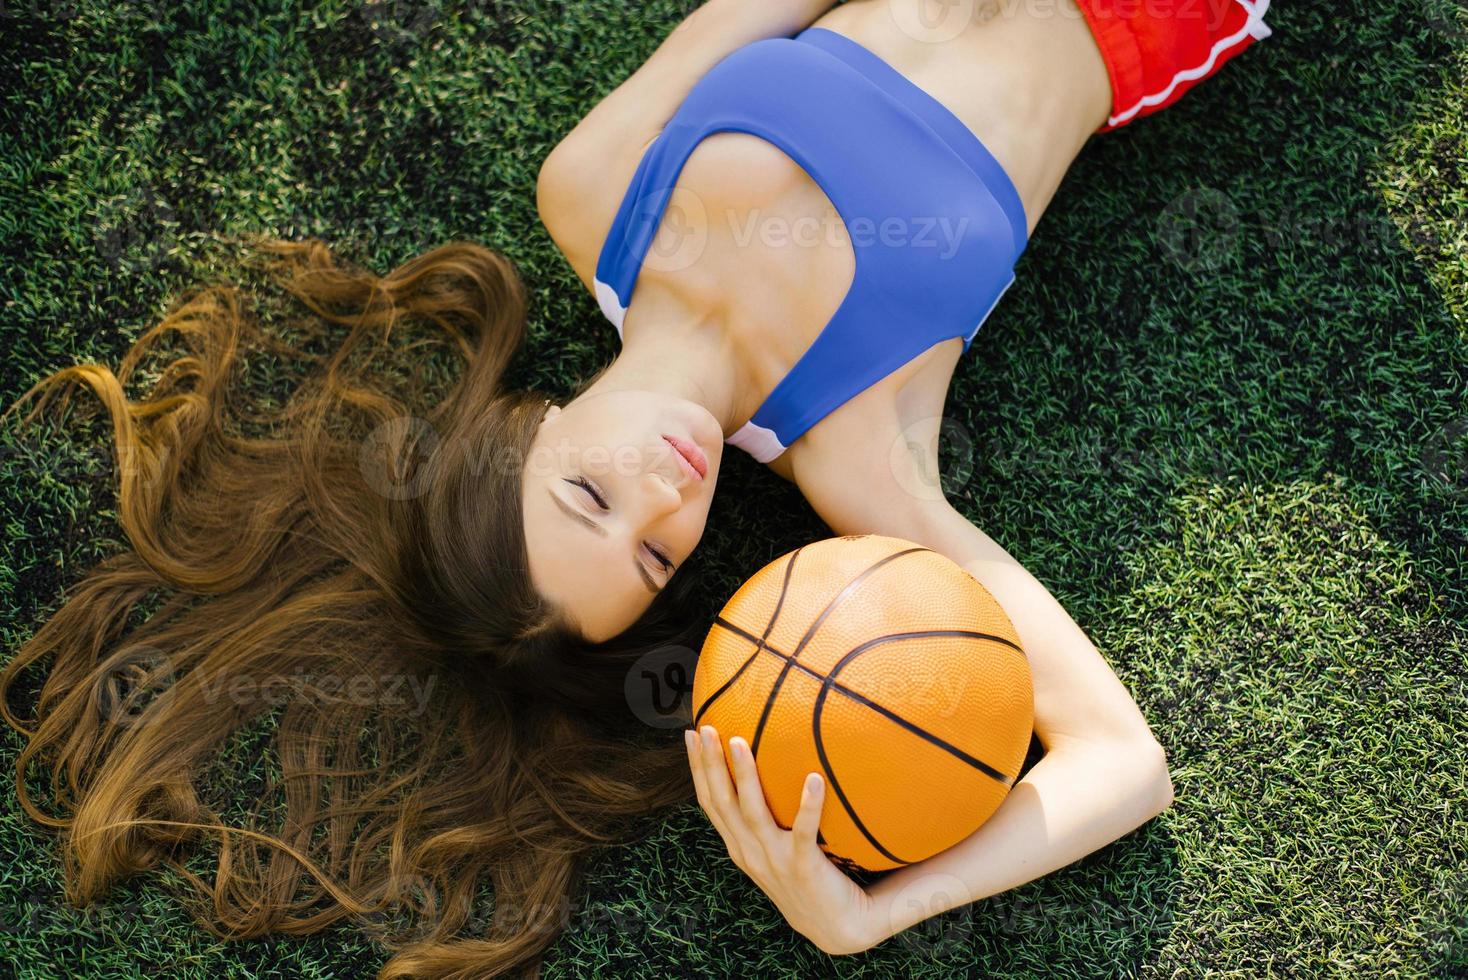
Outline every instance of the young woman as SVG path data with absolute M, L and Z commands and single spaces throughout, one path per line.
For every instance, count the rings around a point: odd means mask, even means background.
M 720 735 L 709 726 L 686 734 L 698 797 L 737 865 L 756 881 L 795 928 L 829 953 L 853 953 L 952 905 L 1001 892 L 1069 863 L 1128 832 L 1167 806 L 1173 795 L 1164 755 L 1131 697 L 1081 630 L 1039 582 L 948 503 L 937 484 L 937 432 L 953 367 L 1013 277 L 1012 266 L 1086 139 L 1163 107 L 1268 30 L 1262 19 L 1268 0 L 1161 0 L 1127 5 L 1087 0 L 979 0 L 964 4 L 909 0 L 710 2 L 682 24 L 639 70 L 595 107 L 552 153 L 539 176 L 539 207 L 547 228 L 621 336 L 619 357 L 577 398 L 548 412 L 533 447 L 524 492 L 527 547 L 537 587 L 591 636 L 611 636 L 632 622 L 700 541 L 726 442 L 746 451 L 793 483 L 836 534 L 894 534 L 942 553 L 969 570 L 1005 607 L 1021 636 L 1035 676 L 1036 733 L 1047 752 L 978 833 L 935 858 L 891 873 L 864 891 L 826 860 L 814 841 L 825 794 L 817 781 L 792 829 L 779 828 L 768 813 L 747 743 L 731 739 L 733 781 Z M 632 447 L 631 466 L 615 465 L 616 447 Z
M 997 893 L 1065 865 L 1128 832 L 1167 806 L 1173 793 L 1163 753 L 1133 701 L 1089 640 L 1041 584 L 945 501 L 936 479 L 938 424 L 953 366 L 1012 279 L 1012 267 L 1073 157 L 1090 136 L 1161 108 L 1261 36 L 1265 0 L 1081 0 L 849 0 L 708 0 L 554 149 L 541 170 L 537 201 L 549 232 L 622 335 L 620 354 L 564 406 L 501 382 L 525 335 L 524 289 L 504 256 L 473 243 L 446 243 L 381 276 L 342 265 L 322 243 L 263 242 L 267 268 L 309 312 L 280 331 L 258 329 L 236 287 L 195 290 L 136 342 L 117 369 L 71 366 L 37 383 L 30 415 L 86 386 L 106 409 L 116 445 L 117 512 L 127 547 L 87 573 L 0 675 L 0 711 L 26 738 L 16 791 L 27 814 L 60 832 L 70 901 L 94 902 L 120 877 L 168 863 L 200 922 L 224 937 L 313 932 L 351 916 L 398 950 L 381 976 L 490 976 L 533 965 L 563 927 L 584 856 L 647 825 L 641 819 L 696 794 L 731 853 L 798 931 L 829 953 L 858 952 L 942 909 Z M 823 791 L 811 791 L 791 831 L 772 824 L 746 747 L 734 740 L 731 782 L 719 733 L 704 729 L 679 749 L 629 721 L 625 674 L 650 648 L 699 643 L 708 624 L 687 614 L 688 560 L 703 532 L 725 442 L 747 451 L 796 485 L 835 533 L 889 533 L 921 543 L 966 567 L 1007 609 L 1031 661 L 1041 758 L 978 833 L 942 854 L 858 888 L 813 843 Z M 251 401 L 236 389 L 241 367 L 272 361 L 291 394 Z M 436 336 L 465 366 L 455 383 L 438 385 L 419 348 Z M 186 847 L 210 840 L 221 852 L 210 880 L 188 868 Z M 274 734 L 269 766 L 239 766 L 261 724 Z M 407 369 L 389 366 L 393 334 L 422 327 Z M 418 931 L 388 930 L 384 915 L 417 912 Z M 230 785 L 254 807 L 224 820 Z M 480 885 L 494 885 L 493 913 L 481 919 Z

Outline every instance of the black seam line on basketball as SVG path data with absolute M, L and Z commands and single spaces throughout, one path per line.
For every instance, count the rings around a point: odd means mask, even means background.
M 811 624 L 790 654 L 780 672 L 772 684 L 751 741 L 751 756 L 757 758 L 757 748 L 775 700 L 786 676 L 801 652 L 828 616 L 857 589 L 860 584 L 880 567 L 907 554 L 931 551 L 924 547 L 912 547 L 886 556 L 870 565 L 851 580 L 834 596 Z
M 847 689 L 844 693 L 862 702 L 895 723 L 959 759 L 965 763 L 1004 785 L 1012 786 L 1012 778 L 997 769 L 937 736 L 909 722 L 890 710 L 860 694 Z M 817 695 L 816 712 L 818 716 L 826 690 L 838 684 L 834 676 L 856 657 L 874 646 L 905 639 L 938 635 L 972 635 L 965 631 L 923 631 L 911 633 L 897 633 L 871 639 L 852 649 L 839 660 L 822 683 L 822 693 Z
M 762 642 L 762 638 L 758 637 L 736 624 L 725 619 L 717 614 L 711 626 L 721 626 L 781 657 L 789 659 L 790 655 L 767 643 Z M 990 640 L 1009 647 L 1023 655 L 1022 647 L 1005 637 L 976 631 L 960 630 L 941 630 L 932 632 L 942 635 L 961 635 Z M 820 680 L 825 676 L 807 668 L 807 673 Z M 924 635 L 923 631 L 918 631 L 909 635 Z
M 743 664 L 700 706 L 693 719 L 693 727 L 695 731 L 699 728 L 699 723 L 705 712 L 738 678 L 744 671 L 758 656 L 760 649 L 766 646 L 766 641 L 780 614 L 790 581 L 794 564 L 804 546 L 801 546 L 791 553 L 785 567 L 781 588 L 775 607 L 761 637 L 757 638 L 741 630 L 738 632 L 755 642 L 755 648 Z M 716 616 L 715 625 L 723 621 L 721 616 Z M 751 756 L 754 756 L 754 743 L 751 743 Z
M 877 839 L 861 820 L 856 810 L 850 803 L 836 776 L 825 750 L 820 721 L 827 695 L 835 684 L 834 676 L 862 653 L 878 645 L 916 636 L 943 635 L 944 631 L 924 631 L 913 633 L 897 633 L 871 639 L 852 649 L 840 659 L 823 682 L 815 700 L 812 712 L 812 737 L 820 763 L 833 791 L 854 825 L 873 847 L 889 860 L 904 865 L 914 863 L 895 855 Z M 916 735 L 947 751 L 1006 786 L 1011 781 L 999 771 L 926 731 L 909 723 L 867 698 L 855 694 L 860 700 Z
M 956 629 L 941 629 L 928 631 L 913 631 L 902 635 L 910 637 L 916 637 L 932 635 L 945 636 L 963 636 L 992 641 L 1020 650 L 1013 642 L 1001 636 L 975 631 Z M 753 643 L 774 655 L 789 660 L 791 655 L 768 643 L 762 643 L 761 639 L 738 625 L 729 621 L 718 615 L 711 626 L 720 626 Z M 817 681 L 825 680 L 827 676 L 818 672 L 802 663 L 795 663 L 795 666 Z M 844 691 L 850 691 L 837 682 L 836 689 Z
M 987 775 L 1005 785 L 1012 785 L 1013 779 L 949 743 L 919 728 L 895 712 L 836 680 L 834 674 L 824 675 L 802 663 L 793 662 L 788 654 L 765 644 L 762 649 L 776 656 L 784 658 L 796 668 L 823 685 L 874 710 L 901 727 L 922 737 Z M 935 636 L 961 636 L 1008 643 L 1004 638 L 981 632 L 962 630 L 932 630 L 892 634 L 874 638 L 851 651 L 838 664 L 838 668 L 850 657 L 879 642 Z M 718 616 L 714 622 L 750 640 L 756 640 L 755 636 Z
M 820 720 L 824 701 L 830 686 L 823 683 L 814 705 L 812 713 L 811 732 L 814 745 L 820 764 L 830 787 L 853 824 L 872 846 L 888 860 L 901 865 L 908 865 L 912 863 L 898 857 L 882 844 L 866 826 L 849 800 L 836 777 L 825 748 L 820 728 Z

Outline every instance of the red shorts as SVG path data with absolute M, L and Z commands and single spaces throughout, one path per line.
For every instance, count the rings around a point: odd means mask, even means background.
M 1172 104 L 1186 91 L 1255 41 L 1268 37 L 1272 31 L 1262 20 L 1270 0 L 1076 0 L 1098 44 L 1111 81 L 1113 100 L 1108 121 L 1096 131 L 1105 132 Z

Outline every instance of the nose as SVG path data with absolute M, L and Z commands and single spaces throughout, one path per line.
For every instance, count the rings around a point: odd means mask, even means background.
M 682 498 L 681 491 L 664 475 L 656 470 L 651 470 L 643 475 L 643 489 L 650 516 L 659 517 L 677 510 L 681 506 Z
M 646 505 L 650 521 L 659 519 L 678 510 L 682 503 L 682 491 L 659 468 L 655 467 L 646 471 L 642 476 L 642 495 Z

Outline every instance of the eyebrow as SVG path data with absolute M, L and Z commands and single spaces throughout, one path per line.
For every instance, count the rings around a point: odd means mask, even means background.
M 547 492 L 556 505 L 565 513 L 604 538 L 608 532 L 602 525 L 564 501 L 554 490 L 547 488 Z M 656 584 L 643 564 L 634 558 L 634 564 L 639 574 L 649 591 L 655 594 L 661 591 L 661 587 Z

